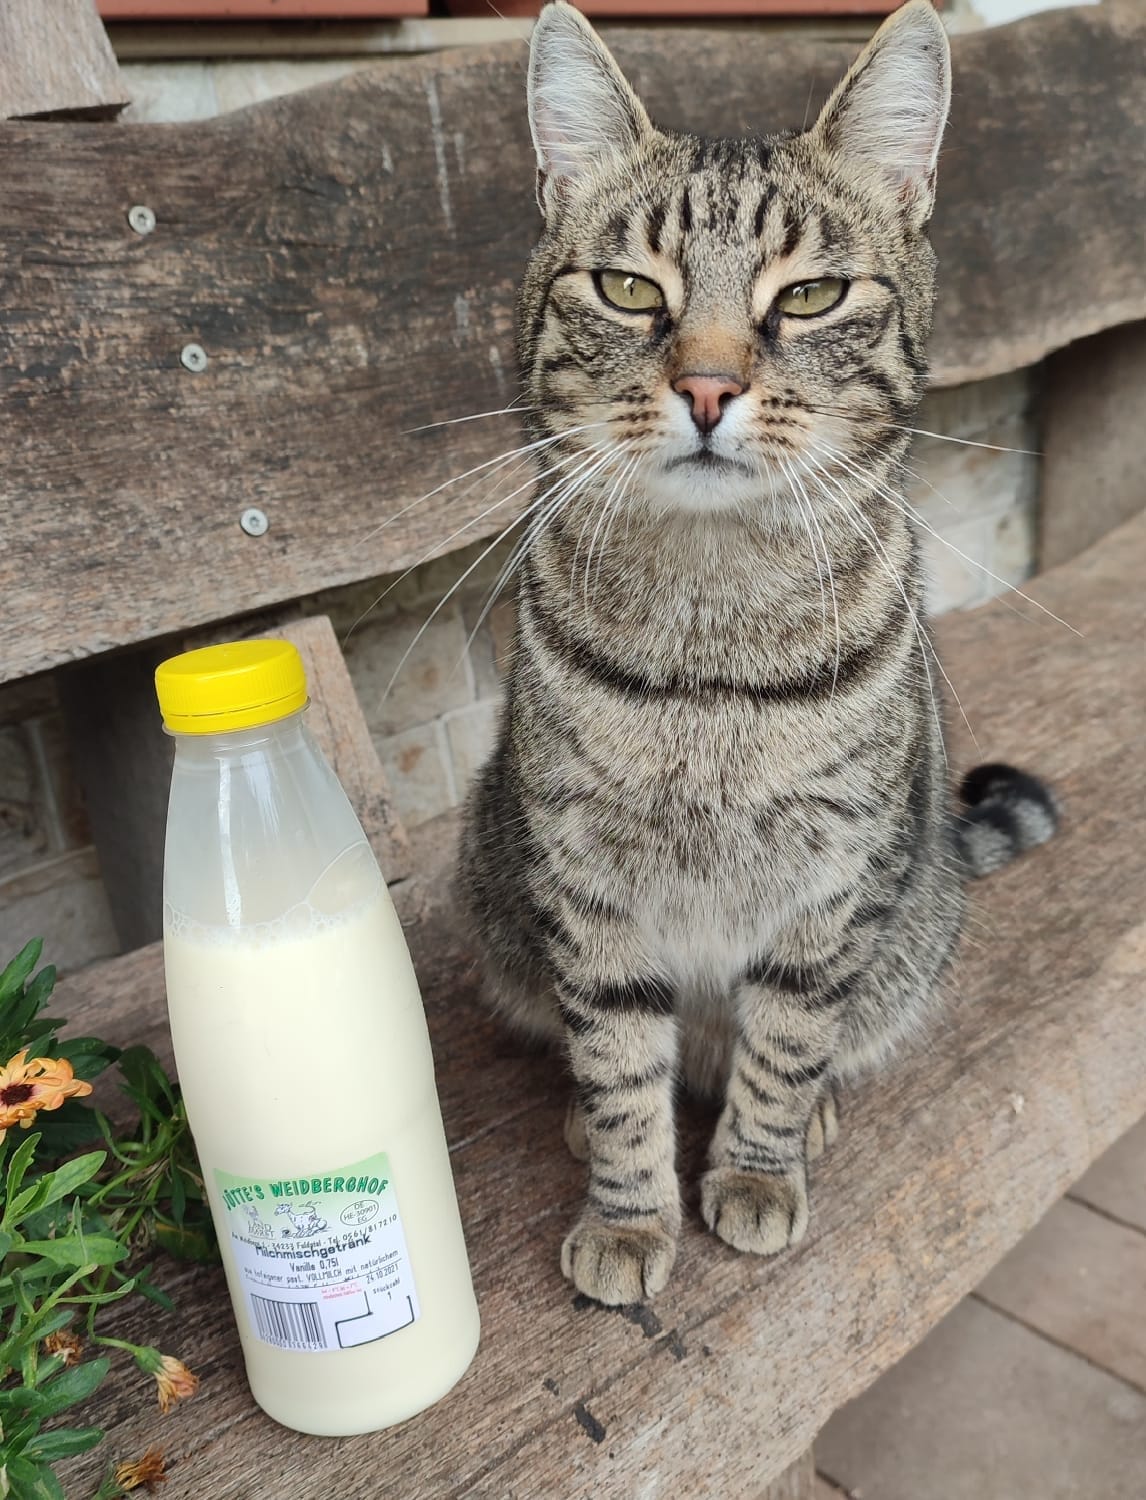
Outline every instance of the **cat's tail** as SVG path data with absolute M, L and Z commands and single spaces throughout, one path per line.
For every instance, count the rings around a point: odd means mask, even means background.
M 968 875 L 975 878 L 990 874 L 1024 852 L 1048 841 L 1058 829 L 1060 814 L 1058 803 L 1049 788 L 1034 776 L 1006 764 L 994 763 L 977 766 L 967 774 L 959 791 L 965 808 L 955 819 L 955 841 Z

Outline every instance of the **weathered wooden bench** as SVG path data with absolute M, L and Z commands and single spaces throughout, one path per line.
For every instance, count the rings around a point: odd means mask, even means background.
M 1138 827 L 1146 776 L 1133 747 L 1146 727 L 1141 578 L 1146 574 L 1146 519 L 1135 519 L 1035 583 L 1030 592 L 1082 634 L 1005 601 L 944 623 L 939 638 L 984 754 L 1020 757 L 1053 780 L 1069 809 L 1062 837 L 978 890 L 970 933 L 941 1028 L 875 1087 L 846 1101 L 845 1136 L 815 1173 L 813 1229 L 799 1251 L 771 1263 L 739 1257 L 690 1222 L 672 1284 L 652 1309 L 605 1311 L 574 1297 L 557 1270 L 557 1248 L 580 1195 L 582 1169 L 563 1153 L 560 1069 L 512 1044 L 474 1003 L 472 964 L 444 898 L 456 820 L 402 834 L 331 630 L 296 603 L 317 590 L 398 569 L 491 529 L 480 490 L 446 488 L 380 532 L 378 523 L 517 440 L 469 422 L 418 435 L 408 429 L 505 404 L 512 396 L 512 294 L 535 224 L 520 94 L 522 53 L 514 47 L 412 61 L 208 123 L 173 128 L 41 123 L 0 126 L 5 423 L 0 442 L 0 681 L 59 668 L 99 852 L 127 953 L 62 984 L 59 1008 L 80 1027 L 169 1053 L 156 934 L 165 755 L 151 696 L 151 665 L 197 631 L 291 630 L 310 657 L 319 727 L 391 878 L 423 984 L 485 1331 L 476 1365 L 451 1399 L 393 1433 L 333 1443 L 294 1436 L 260 1416 L 244 1386 L 220 1272 L 174 1267 L 168 1280 L 179 1309 L 166 1338 L 205 1378 L 199 1398 L 163 1423 L 113 1388 L 92 1403 L 120 1453 L 163 1440 L 177 1496 L 559 1497 L 706 1494 L 806 1500 L 812 1483 L 810 1446 L 827 1417 L 920 1339 L 1146 1106 L 1146 854 Z M 1144 169 L 1125 143 L 1142 139 L 1146 18 L 1116 4 L 956 40 L 957 105 L 935 235 L 945 271 L 934 349 L 936 381 L 949 384 L 1014 368 L 1086 334 L 1146 315 L 1139 265 Z M 660 119 L 730 130 L 796 125 L 844 67 L 847 49 L 758 35 L 620 31 L 610 40 Z M 681 1165 L 694 1182 L 708 1122 L 688 1110 Z M 152 209 L 156 228 L 140 235 L 127 218 L 135 204 Z M 254 504 L 270 528 L 251 537 L 238 520 Z M 957 730 L 952 762 L 973 758 Z

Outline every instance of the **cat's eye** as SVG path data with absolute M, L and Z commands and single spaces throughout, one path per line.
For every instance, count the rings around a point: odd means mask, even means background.
M 848 285 L 842 278 L 824 278 L 795 284 L 783 290 L 777 298 L 776 307 L 781 314 L 798 317 L 812 317 L 830 310 L 841 302 Z
M 594 274 L 599 293 L 608 304 L 627 312 L 642 313 L 651 312 L 663 307 L 665 303 L 664 295 L 659 286 L 650 280 L 630 273 L 605 269 Z

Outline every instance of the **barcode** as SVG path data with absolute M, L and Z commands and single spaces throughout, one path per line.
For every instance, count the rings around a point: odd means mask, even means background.
M 266 1342 L 285 1347 L 299 1348 L 324 1349 L 326 1345 L 317 1303 L 292 1303 L 276 1301 L 250 1293 L 257 1335 Z

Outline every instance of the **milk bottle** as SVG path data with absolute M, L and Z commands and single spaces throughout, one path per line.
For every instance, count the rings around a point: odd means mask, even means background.
M 269 1416 L 304 1433 L 343 1435 L 379 1429 L 401 1421 L 441 1398 L 465 1372 L 477 1348 L 479 1323 L 437 1097 L 424 1011 L 408 951 L 383 878 L 344 792 L 305 728 L 306 686 L 302 660 L 289 642 L 265 639 L 193 651 L 163 663 L 155 673 L 160 706 L 176 745 L 165 851 L 164 942 L 168 1003 L 177 1067 L 213 1213 L 252 1394 Z

